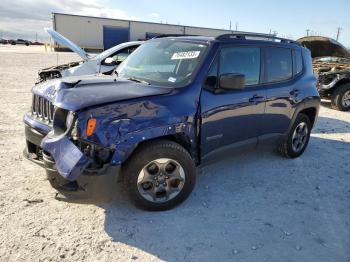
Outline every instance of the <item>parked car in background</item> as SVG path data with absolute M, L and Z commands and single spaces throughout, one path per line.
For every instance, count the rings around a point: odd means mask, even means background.
M 15 40 L 8 40 L 8 43 L 12 45 L 18 45 L 16 44 L 20 45 L 23 45 L 28 46 L 32 43 L 30 41 L 22 39 L 19 39 Z
M 298 40 L 302 45 L 310 49 L 313 60 L 313 65 L 314 71 L 318 78 L 318 89 L 322 98 L 331 99 L 331 106 L 335 109 L 342 111 L 346 111 L 350 110 L 350 52 L 345 47 L 335 40 L 330 38 L 317 36 L 311 36 L 309 37 L 305 37 Z
M 57 32 L 51 29 L 45 29 L 48 34 L 53 38 L 55 42 L 67 47 L 80 56 L 83 60 L 78 62 L 74 62 L 66 64 L 55 66 L 43 69 L 38 72 L 38 76 L 37 83 L 50 79 L 71 76 L 87 75 L 100 73 L 107 74 L 111 74 L 116 67 L 129 55 L 144 42 L 142 41 L 136 41 L 123 43 L 106 50 L 103 52 L 95 56 L 90 55 L 77 45 Z
M 43 42 L 35 41 L 30 44 L 32 45 L 44 45 L 44 43 Z
M 8 40 L 3 38 L 0 38 L 0 44 L 8 44 Z
M 215 37 L 174 37 L 154 39 L 145 42 L 118 67 L 115 74 L 108 76 L 101 75 L 68 77 L 39 84 L 32 88 L 33 102 L 31 110 L 24 117 L 27 150 L 27 157 L 45 166 L 51 183 L 55 188 L 74 190 L 79 189 L 76 179 L 83 174 L 104 174 L 108 168 L 119 167 L 131 197 L 139 207 L 151 210 L 162 210 L 171 208 L 185 200 L 194 188 L 196 177 L 196 167 L 220 152 L 227 156 L 229 149 L 248 144 L 256 145 L 266 140 L 276 146 L 283 156 L 291 158 L 299 157 L 307 147 L 311 131 L 317 118 L 320 100 L 316 87 L 316 79 L 313 73 L 310 51 L 294 41 L 260 34 L 232 34 Z

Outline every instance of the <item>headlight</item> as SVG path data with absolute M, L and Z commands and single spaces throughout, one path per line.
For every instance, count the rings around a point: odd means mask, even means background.
M 74 120 L 74 112 L 68 111 L 64 109 L 60 108 L 56 108 L 55 110 L 53 122 L 53 126 L 54 132 L 56 135 L 60 135 L 64 133 L 72 127 Z
M 70 111 L 69 111 L 66 117 L 66 128 L 68 129 L 72 126 L 74 119 L 74 112 Z

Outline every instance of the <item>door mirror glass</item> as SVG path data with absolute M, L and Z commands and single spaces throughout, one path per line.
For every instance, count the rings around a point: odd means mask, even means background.
M 227 74 L 221 74 L 219 80 L 219 85 L 221 89 L 228 90 L 240 90 L 244 89 L 245 85 L 245 75 L 236 73 L 229 73 Z

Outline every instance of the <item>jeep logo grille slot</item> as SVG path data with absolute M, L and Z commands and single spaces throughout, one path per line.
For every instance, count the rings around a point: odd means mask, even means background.
M 32 106 L 32 115 L 37 117 L 40 120 L 48 122 L 50 124 L 52 123 L 53 119 L 54 106 L 53 105 L 50 101 L 42 97 L 37 95 L 33 95 Z

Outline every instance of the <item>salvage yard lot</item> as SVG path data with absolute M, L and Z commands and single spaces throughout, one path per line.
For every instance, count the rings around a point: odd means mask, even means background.
M 80 182 L 86 184 L 87 191 L 73 197 L 56 196 L 56 191 L 50 187 L 43 169 L 23 158 L 22 153 L 25 144 L 23 130 L 22 116 L 30 108 L 31 98 L 30 89 L 33 85 L 38 69 L 79 59 L 73 53 L 46 53 L 43 47 L 0 46 L 0 215 L 0 261 L 71 261 L 76 260 L 99 261 L 155 261 L 159 260 L 174 261 L 331 261 L 350 261 L 350 112 L 341 112 L 330 109 L 328 103 L 323 103 L 316 127 L 313 131 L 309 146 L 302 157 L 293 160 L 281 158 L 272 148 L 261 147 L 239 152 L 198 169 L 198 181 L 193 193 L 183 204 L 172 210 L 164 212 L 146 212 L 135 208 L 129 201 L 122 185 L 113 176 L 95 177 L 86 177 Z

